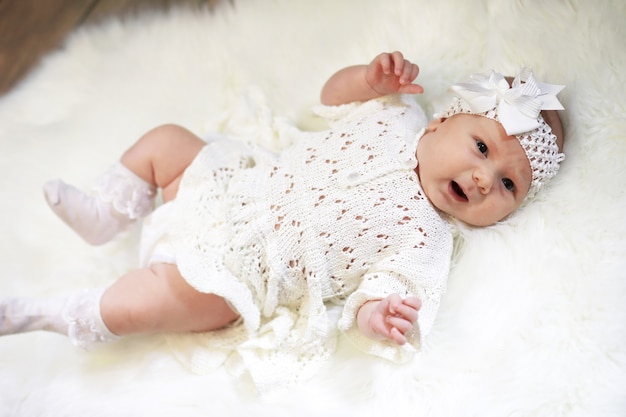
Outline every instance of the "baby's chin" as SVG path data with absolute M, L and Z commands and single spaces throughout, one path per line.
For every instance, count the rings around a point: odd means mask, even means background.
M 504 215 L 495 215 L 492 213 L 483 213 L 465 212 L 449 213 L 443 212 L 447 217 L 473 228 L 483 228 L 495 225 L 496 224 L 507 219 L 513 212 L 509 212 Z
M 482 228 L 489 227 L 504 221 L 510 217 L 515 211 L 512 211 L 503 216 L 495 216 L 477 217 L 469 216 L 465 218 L 462 216 L 450 216 L 471 227 Z

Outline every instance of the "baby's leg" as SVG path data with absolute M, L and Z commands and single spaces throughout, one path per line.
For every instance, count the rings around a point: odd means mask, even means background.
M 224 299 L 216 295 L 200 293 L 188 284 L 183 278 L 175 265 L 167 264 L 155 264 L 151 268 L 134 271 L 122 277 L 104 292 L 100 305 L 102 317 L 107 327 L 116 335 L 126 335 L 140 333 L 173 332 L 199 332 L 213 330 L 224 327 L 238 318 L 238 314 L 231 309 Z
M 67 295 L 47 299 L 19 298 L 0 299 L 0 336 L 40 330 L 51 331 L 68 335 L 73 344 L 85 348 L 97 343 L 113 341 L 124 335 L 165 332 L 201 332 L 222 328 L 239 317 L 220 296 L 200 293 L 187 284 L 174 264 L 157 264 L 150 268 L 133 271 L 123 276 L 105 290 L 100 288 L 80 291 Z
M 184 171 L 205 144 L 203 140 L 182 127 L 171 125 L 164 125 L 150 131 L 140 138 L 101 179 L 96 187 L 96 193 L 93 197 L 57 179 L 44 184 L 44 193 L 50 206 L 59 217 L 89 243 L 96 245 L 106 243 L 135 220 L 148 214 L 152 211 L 157 188 L 163 188 L 163 201 L 170 201 L 176 194 L 180 179 Z
M 166 202 L 174 198 L 177 192 L 179 183 L 183 173 L 206 143 L 200 138 L 186 129 L 176 125 L 163 125 L 148 132 L 123 154 L 120 162 L 145 181 L 155 185 L 163 190 L 163 200 Z

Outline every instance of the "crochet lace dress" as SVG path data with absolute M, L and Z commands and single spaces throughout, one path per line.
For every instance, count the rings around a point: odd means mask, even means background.
M 446 282 L 452 249 L 451 227 L 427 201 L 416 175 L 416 147 L 427 121 L 422 110 L 410 97 L 392 96 L 363 103 L 334 107 L 321 106 L 318 112 L 330 120 L 330 130 L 315 132 L 289 131 L 291 146 L 276 154 L 234 139 L 216 139 L 209 142 L 186 171 L 174 204 L 171 237 L 177 265 L 185 279 L 198 291 L 223 295 L 243 319 L 229 328 L 192 336 L 173 336 L 170 340 L 174 348 L 186 355 L 194 371 L 203 372 L 226 361 L 233 370 L 248 371 L 261 393 L 310 375 L 334 350 L 337 327 L 363 351 L 396 361 L 406 361 L 420 345 L 421 338 L 431 329 Z M 405 346 L 367 339 L 358 332 L 355 320 L 357 310 L 365 301 L 384 297 L 392 293 L 417 296 L 423 301 L 417 328 Z M 331 305 L 343 306 L 337 323 L 328 312 Z

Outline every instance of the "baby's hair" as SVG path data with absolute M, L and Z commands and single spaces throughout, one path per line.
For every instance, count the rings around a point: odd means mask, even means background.
M 540 113 L 544 120 L 551 128 L 552 132 L 556 137 L 556 143 L 560 152 L 563 152 L 564 135 L 564 131 L 562 123 L 559 115 L 556 110 L 542 110 Z M 508 76 L 505 78 L 511 87 L 514 77 Z

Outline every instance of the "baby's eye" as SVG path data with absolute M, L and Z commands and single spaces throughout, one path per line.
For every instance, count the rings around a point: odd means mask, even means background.
M 488 151 L 488 147 L 487 146 L 484 142 L 480 141 L 478 141 L 476 142 L 478 150 L 483 154 L 486 155 Z
M 507 178 L 502 179 L 502 181 L 503 184 L 507 190 L 513 190 L 515 187 L 514 182 L 511 180 Z

